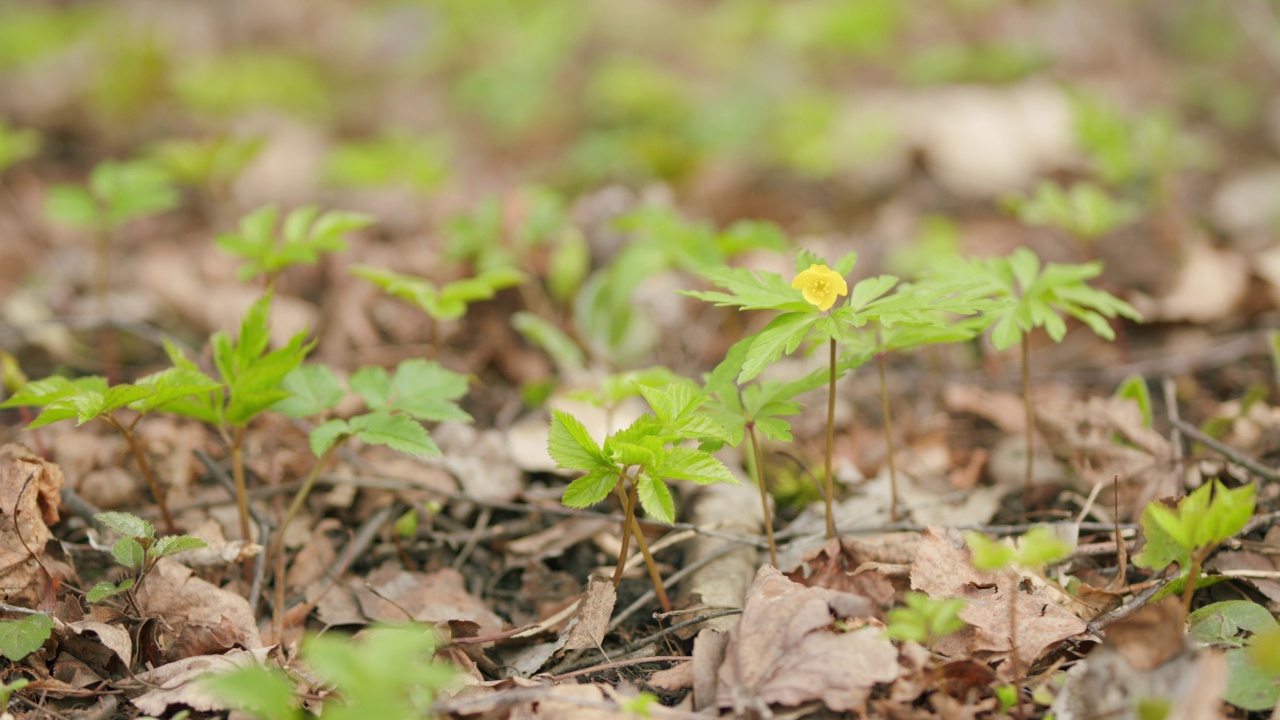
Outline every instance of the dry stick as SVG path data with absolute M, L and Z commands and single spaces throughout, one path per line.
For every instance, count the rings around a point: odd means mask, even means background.
M 771 566 L 777 567 L 777 550 L 768 498 L 768 494 L 764 477 L 763 454 L 755 429 L 755 424 L 753 420 L 745 425 L 753 455 L 758 484 L 760 493 L 764 523 L 769 549 Z
M 833 460 L 836 371 L 836 340 L 832 337 L 829 341 L 829 362 L 830 370 L 828 388 L 828 414 L 824 461 L 825 473 L 825 489 L 824 498 L 826 514 L 826 533 L 827 539 L 833 539 L 837 537 L 834 515 L 833 499 L 834 493 Z
M 284 538 L 289 525 L 296 517 L 315 484 L 321 470 L 327 466 L 342 443 L 339 439 L 332 443 L 316 461 L 287 510 L 275 534 L 268 555 L 275 562 L 275 605 L 273 613 L 273 626 L 276 631 L 276 638 L 279 642 L 282 637 L 282 617 L 285 591 L 284 556 Z
M 1274 482 L 1280 482 L 1280 472 L 1264 466 L 1240 452 L 1232 448 L 1204 433 L 1197 428 L 1179 419 L 1170 417 L 1172 424 L 1188 436 L 1218 452 L 1235 464 L 1267 480 Z
M 1135 613 L 1147 604 L 1146 603 L 1172 581 L 1172 578 L 1167 578 L 1155 583 L 1148 587 L 1122 606 L 1097 617 L 1086 625 L 1087 631 L 1096 635 L 1101 634 L 1105 627 L 1117 621 L 1125 618 Z
M 559 682 L 579 676 L 629 666 L 659 662 L 687 662 L 693 659 L 688 656 L 652 656 L 648 657 L 614 661 L 568 673 L 552 676 L 552 682 Z
M 492 509 L 488 507 L 481 507 L 475 525 L 464 544 L 452 562 L 451 567 L 456 570 L 460 570 L 464 565 L 477 546 L 492 517 Z
M 178 530 L 165 500 L 165 496 L 156 479 L 139 441 L 132 431 L 132 426 L 126 427 L 111 415 L 107 415 L 103 418 L 123 436 L 156 502 L 167 532 L 171 534 L 177 534 Z M 245 538 L 249 537 L 246 532 Z
M 249 605 L 256 610 L 265 576 L 266 564 L 267 557 L 263 552 L 254 557 L 253 577 L 248 598 Z M 195 453 L 197 457 L 215 479 L 226 488 L 234 492 L 233 481 L 227 475 L 224 469 L 220 466 L 202 449 L 196 449 Z M 265 547 L 269 539 L 270 529 L 270 523 L 250 505 L 249 510 L 258 528 L 258 544 Z M 247 535 L 244 540 L 249 540 Z
M 99 345 L 104 371 L 111 385 L 119 381 L 120 368 L 116 332 L 109 320 L 111 314 L 109 297 L 111 268 L 110 267 L 111 234 L 110 230 L 100 228 L 95 235 L 95 265 L 93 279 L 93 289 L 98 311 L 103 323 L 98 332 Z
M 1175 384 L 1171 377 L 1165 376 L 1162 380 L 1162 391 L 1168 416 L 1175 423 L 1180 420 Z M 1176 427 L 1170 431 L 1170 445 L 1174 462 L 1175 477 L 1181 480 L 1184 476 L 1183 457 L 1184 459 L 1183 437 Z
M 738 549 L 730 545 L 726 545 L 709 554 L 704 556 L 673 573 L 665 581 L 663 585 L 673 587 L 701 568 L 725 555 Z M 608 626 L 608 631 L 613 631 L 632 615 L 650 602 L 654 596 L 654 591 L 650 589 L 640 596 L 629 606 L 616 614 L 611 620 Z
M 680 622 L 632 642 L 614 652 L 615 656 L 625 656 L 657 642 L 670 635 L 686 628 L 695 626 L 716 618 L 733 615 L 740 615 L 743 611 L 739 608 L 727 608 L 711 611 L 688 620 Z M 566 663 L 552 668 L 548 673 L 556 677 L 563 673 L 571 673 L 590 666 L 591 659 L 584 660 L 580 659 L 574 662 Z
M 670 612 L 674 607 L 665 591 L 662 579 L 655 562 L 650 552 L 642 530 L 634 515 L 635 508 L 638 503 L 638 494 L 636 482 L 632 482 L 629 494 L 630 504 L 630 527 L 638 548 L 644 557 L 648 572 L 660 605 L 664 612 Z
M 1033 443 L 1034 415 L 1032 403 L 1029 364 L 1030 347 L 1028 334 L 1024 332 L 1021 337 L 1021 359 L 1022 393 L 1024 398 L 1026 433 L 1026 452 L 1023 494 L 1023 506 L 1024 520 L 1029 510 L 1029 502 L 1033 468 Z
M 887 464 L 890 476 L 891 490 L 891 521 L 896 522 L 899 518 L 899 501 L 895 462 L 895 452 L 890 405 L 887 387 L 884 353 L 877 353 L 877 361 L 881 392 L 881 399 L 884 430 L 887 448 Z

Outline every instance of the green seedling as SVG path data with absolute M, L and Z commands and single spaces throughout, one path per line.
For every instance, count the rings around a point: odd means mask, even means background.
M 340 143 L 331 150 L 325 161 L 325 178 L 332 184 L 344 187 L 361 188 L 373 188 L 393 185 L 406 187 L 420 195 L 426 195 L 437 189 L 448 177 L 450 171 L 448 145 L 441 138 L 424 138 L 402 131 L 391 131 L 365 141 Z
M 441 349 L 440 322 L 461 319 L 465 314 L 470 303 L 493 298 L 499 290 L 518 285 L 525 281 L 525 275 L 512 267 L 499 267 L 481 273 L 477 276 L 456 281 L 440 286 L 424 278 L 374 267 L 361 265 L 352 268 L 352 274 L 375 284 L 390 295 L 410 303 L 422 310 L 431 320 L 431 345 L 434 358 L 438 357 Z
M 899 280 L 887 275 L 862 280 L 850 289 L 844 278 L 856 263 L 856 253 L 849 253 L 830 268 L 808 253 L 798 254 L 797 270 L 805 266 L 790 283 L 776 273 L 719 267 L 702 273 L 705 278 L 728 291 L 687 291 L 683 293 L 723 306 L 736 306 L 743 310 L 762 309 L 782 312 L 754 337 L 745 353 L 737 381 L 744 384 L 780 358 L 783 353 L 791 353 L 810 340 L 828 341 L 828 417 L 824 469 L 824 492 L 827 537 L 835 538 L 833 461 L 835 392 L 836 379 L 846 370 L 866 362 L 876 352 L 857 331 L 873 322 L 886 327 L 901 324 L 930 326 L 943 324 L 921 293 L 889 293 Z M 836 355 L 839 343 L 849 348 L 841 358 Z M 838 297 L 849 296 L 843 306 L 835 307 Z
M 372 217 L 359 213 L 339 211 L 329 211 L 322 214 L 316 206 L 307 206 L 290 212 L 277 232 L 279 212 L 275 205 L 267 205 L 245 216 L 240 222 L 239 232 L 220 235 L 217 240 L 218 247 L 245 260 L 237 272 L 242 281 L 262 275 L 267 287 L 273 287 L 280 272 L 293 265 L 315 264 L 323 253 L 343 252 L 347 246 L 343 236 L 350 232 L 371 226 L 375 221 Z
M 310 119 L 327 119 L 332 111 L 332 93 L 316 65 L 306 58 L 279 52 L 243 51 L 206 56 L 194 59 L 177 68 L 172 79 L 174 92 L 183 105 L 198 114 L 225 119 L 268 107 Z
M 1027 248 L 1019 248 L 1008 256 L 970 262 L 964 273 L 965 279 L 979 284 L 979 291 L 1012 303 L 992 311 L 991 343 L 999 350 L 1004 350 L 1016 343 L 1020 344 L 1022 393 L 1024 401 L 1026 433 L 1024 493 L 1030 488 L 1033 463 L 1034 412 L 1030 384 L 1030 332 L 1042 326 L 1053 342 L 1061 342 L 1068 329 L 1063 314 L 1079 319 L 1103 339 L 1114 340 L 1116 334 L 1108 321 L 1118 316 L 1141 322 L 1141 317 L 1132 306 L 1106 292 L 1089 286 L 1086 281 L 1102 273 L 1102 263 L 1070 264 L 1049 263 L 1043 266 L 1035 253 Z
M 967 605 L 963 599 L 932 599 L 923 593 L 911 592 L 904 596 L 905 607 L 891 609 L 886 616 L 886 633 L 894 639 L 915 641 L 929 648 L 940 637 L 962 630 L 968 624 L 957 615 Z
M 235 180 L 260 153 L 266 142 L 262 136 L 242 137 L 221 136 L 202 140 L 177 139 L 160 141 L 148 148 L 148 155 L 169 174 L 170 178 L 177 184 L 198 189 L 207 199 L 211 205 L 224 202 L 229 198 L 231 186 Z
M 631 536 L 643 555 L 660 604 L 668 612 L 671 606 L 636 517 L 637 504 L 654 520 L 670 524 L 675 518 L 674 501 L 665 480 L 688 480 L 702 485 L 721 482 L 738 483 L 735 477 L 722 462 L 704 450 L 683 446 L 686 441 L 728 442 L 728 431 L 699 410 L 707 398 L 687 381 L 660 388 L 637 386 L 654 411 L 636 420 L 632 425 L 609 435 L 599 446 L 581 422 L 568 413 L 554 409 L 547 450 L 559 467 L 586 473 L 566 487 L 562 500 L 567 507 L 582 508 L 597 504 L 616 491 L 623 511 L 622 544 L 613 581 L 615 585 L 620 581 Z
M 982 533 L 971 531 L 964 534 L 971 553 L 971 562 L 978 570 L 994 570 L 1011 568 L 1015 566 L 1038 572 L 1045 566 L 1068 557 L 1074 549 L 1072 545 L 1058 538 L 1050 527 L 1038 526 L 1028 531 L 1017 543 L 991 541 Z M 1018 700 L 1021 671 L 1017 650 L 1017 598 L 1020 580 L 1010 582 L 1006 590 L 1008 596 L 1010 635 L 1010 660 L 1013 679 L 1012 704 L 1016 704 L 1021 714 L 1021 706 Z
M 1115 397 L 1133 400 L 1137 405 L 1142 417 L 1143 426 L 1148 428 L 1152 427 L 1153 419 L 1151 395 L 1146 381 L 1141 375 L 1132 375 L 1123 380 L 1115 392 Z
M 415 359 L 402 362 L 392 374 L 382 367 L 366 366 L 352 374 L 346 386 L 365 402 L 366 411 L 347 418 L 327 418 L 334 407 L 346 397 L 347 391 L 326 365 L 304 365 L 293 370 L 282 380 L 281 389 L 290 394 L 271 408 L 290 417 L 324 420 L 309 434 L 310 447 L 317 459 L 289 506 L 272 542 L 268 557 L 275 560 L 277 571 L 276 619 L 278 638 L 284 601 L 283 544 L 286 531 L 301 509 L 321 472 L 328 467 L 337 451 L 349 440 L 357 440 L 370 445 L 382 445 L 407 454 L 419 456 L 439 456 L 440 451 L 421 422 L 470 421 L 471 417 L 454 402 L 467 392 L 467 377 L 425 360 Z
M 105 526 L 122 536 L 112 545 L 112 555 L 118 563 L 132 572 L 132 576 L 117 583 L 99 582 L 86 593 L 85 600 L 90 603 L 97 603 L 117 595 L 124 599 L 131 612 L 141 617 L 142 613 L 137 601 L 136 593 L 160 559 L 207 546 L 203 540 L 185 535 L 169 535 L 156 539 L 154 526 L 139 517 L 123 512 L 106 512 L 95 514 L 95 518 Z
M 1230 600 L 1213 603 L 1191 613 L 1187 618 L 1189 634 L 1198 642 L 1224 649 L 1223 653 L 1227 668 L 1227 682 L 1222 694 L 1222 699 L 1252 713 L 1273 709 L 1280 695 L 1280 668 L 1276 667 L 1276 652 L 1280 638 L 1280 625 L 1265 607 L 1253 601 Z
M 1277 386 L 1280 387 L 1280 330 L 1273 330 L 1267 334 L 1268 345 L 1273 366 L 1273 372 Z
M 1258 488 L 1252 483 L 1230 490 L 1216 480 L 1202 486 L 1180 500 L 1174 508 L 1157 501 L 1148 505 L 1140 519 L 1146 542 L 1145 548 L 1133 559 L 1137 566 L 1161 571 L 1172 562 L 1178 563 L 1180 575 L 1161 592 L 1166 595 L 1181 591 L 1184 615 L 1190 613 L 1193 594 L 1201 580 L 1200 575 L 1204 562 L 1216 548 L 1242 530 L 1253 516 Z
M 93 169 L 86 185 L 56 185 L 50 189 L 46 207 L 46 214 L 57 222 L 91 232 L 94 240 L 94 264 L 92 289 L 101 319 L 105 322 L 110 316 L 109 296 L 111 283 L 111 249 L 119 229 L 133 220 L 172 209 L 178 204 L 179 198 L 166 173 L 153 163 L 139 160 L 121 162 L 104 161 Z M 103 363 L 110 368 L 116 363 L 115 336 L 104 328 L 100 338 Z
M 755 338 L 749 337 L 731 346 L 724 359 L 708 377 L 702 392 L 710 398 L 703 409 L 727 430 L 730 446 L 737 447 L 746 439 L 749 445 L 750 463 L 754 468 L 760 495 L 771 564 L 777 567 L 777 553 L 765 474 L 761 437 L 776 442 L 792 442 L 791 425 L 784 417 L 800 413 L 801 405 L 793 398 L 821 386 L 828 381 L 826 368 L 819 368 L 802 378 L 794 381 L 782 382 L 756 379 L 740 386 L 734 380 L 741 370 L 744 359 Z
M 41 136 L 39 132 L 33 129 L 12 127 L 0 120 L 0 175 L 16 164 L 35 156 L 39 152 L 41 144 Z
M 0 69 L 9 70 L 24 67 L 65 49 L 87 34 L 103 15 L 106 8 L 78 6 L 69 7 L 32 5 L 13 3 L 0 7 Z
M 13 662 L 17 662 L 39 649 L 49 639 L 55 626 L 53 618 L 49 615 L 36 613 L 17 620 L 0 622 L 0 655 Z M 0 689 L 5 696 L 14 688 Z M 0 703 L 0 711 L 7 706 L 7 696 L 4 703 Z
M 27 428 L 34 429 L 59 421 L 72 420 L 81 425 L 93 420 L 101 420 L 118 432 L 125 441 L 159 508 L 166 530 L 170 533 L 177 533 L 176 526 L 165 501 L 165 495 L 157 480 L 135 429 L 143 417 L 152 412 L 197 396 L 221 390 L 221 386 L 193 367 L 175 367 L 137 379 L 137 383 L 112 385 L 102 376 L 90 376 L 71 380 L 57 375 L 24 384 L 0 407 L 39 407 L 43 409 Z
M 268 350 L 270 339 L 268 317 L 273 294 L 269 292 L 251 306 L 242 319 L 238 338 L 234 340 L 226 331 L 216 332 L 210 340 L 214 362 L 221 385 L 214 391 L 176 400 L 165 406 L 169 412 L 197 419 L 217 428 L 230 449 L 233 476 L 242 539 L 250 539 L 250 518 L 244 466 L 243 445 L 245 430 L 253 419 L 290 395 L 282 386 L 283 379 L 301 364 L 314 345 L 306 340 L 308 332 L 304 330 L 294 335 L 283 348 Z M 166 349 L 175 367 L 198 372 L 198 367 L 175 346 L 166 342 Z
M 376 626 L 363 632 L 354 639 L 336 632 L 310 636 L 302 642 L 301 661 L 333 689 L 319 713 L 326 720 L 363 720 L 369 718 L 384 720 L 418 720 L 437 717 L 432 705 L 437 694 L 453 684 L 460 674 L 456 667 L 434 658 L 439 642 L 428 626 Z M 300 699 L 292 681 L 278 667 L 251 666 L 202 679 L 202 686 L 232 707 L 261 720 L 300 720 L 311 715 L 299 707 Z
M 1053 227 L 1065 231 L 1077 240 L 1092 242 L 1137 219 L 1141 213 L 1141 208 L 1132 202 L 1118 200 L 1098 185 L 1087 182 L 1078 182 L 1065 189 L 1052 181 L 1038 184 L 1032 197 L 1014 197 L 1007 201 L 1007 207 L 1017 219 L 1028 225 Z

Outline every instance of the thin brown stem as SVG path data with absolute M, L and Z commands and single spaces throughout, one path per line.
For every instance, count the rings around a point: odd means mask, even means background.
M 268 558 L 274 560 L 275 576 L 275 598 L 273 614 L 273 625 L 277 642 L 283 641 L 283 616 L 286 586 L 285 579 L 284 539 L 289 525 L 300 511 L 322 470 L 328 465 L 345 438 L 334 441 L 317 460 L 293 499 L 273 538 Z
M 241 425 L 235 427 L 231 440 L 231 455 L 232 471 L 240 526 L 241 538 L 247 541 L 251 540 L 250 527 L 250 517 L 248 504 L 247 485 L 245 476 L 243 452 L 243 441 L 245 426 Z
M 879 376 L 884 430 L 887 449 L 887 465 L 889 472 L 891 488 L 891 522 L 897 522 L 899 518 L 899 500 L 895 461 L 895 448 L 894 444 L 891 411 L 887 387 L 884 354 L 880 352 L 877 357 L 878 372 Z
M 1030 346 L 1028 334 L 1023 333 L 1021 339 L 1021 373 L 1022 393 L 1024 398 L 1025 418 L 1025 450 L 1026 454 L 1023 493 L 1023 511 L 1025 515 L 1028 511 L 1033 470 L 1034 450 L 1033 436 L 1034 430 L 1034 413 L 1031 392 L 1029 365 Z
M 770 555 L 770 564 L 777 568 L 777 552 L 772 520 L 764 474 L 762 449 L 756 433 L 754 422 L 747 422 L 746 428 L 753 455 L 756 475 L 759 487 L 763 515 L 763 519 Z
M 1184 619 L 1190 614 L 1193 597 L 1196 587 L 1196 582 L 1201 571 L 1202 564 L 1204 559 L 1207 555 L 1207 549 L 1200 549 L 1191 554 L 1190 566 L 1186 575 L 1186 583 L 1183 589 L 1182 596 L 1183 615 Z
M 131 430 L 131 426 L 127 427 L 112 416 L 105 416 L 106 421 L 119 432 L 129 446 L 131 453 L 157 504 L 163 522 L 168 534 L 178 534 L 176 524 L 169 510 L 163 493 L 155 477 L 149 462 L 138 438 Z
M 834 492 L 833 459 L 836 373 L 837 368 L 836 359 L 836 340 L 832 337 L 829 342 L 829 360 L 830 370 L 828 388 L 828 410 L 824 465 L 825 471 L 825 487 L 826 533 L 829 540 L 837 537 L 833 500 Z
M 638 548 L 643 556 L 658 600 L 663 612 L 672 612 L 673 606 L 667 594 L 661 577 L 639 524 L 635 516 L 634 510 L 638 504 L 637 485 L 633 480 L 629 494 L 629 524 Z
M 633 515 L 631 504 L 623 480 L 624 476 L 620 476 L 619 481 L 615 486 L 623 513 L 621 544 L 617 564 L 612 581 L 615 588 L 619 585 L 625 569 L 626 560 L 629 550 L 630 537 L 631 537 L 629 520 Z

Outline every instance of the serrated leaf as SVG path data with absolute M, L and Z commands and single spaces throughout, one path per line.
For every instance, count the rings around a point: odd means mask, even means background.
M 980 570 L 987 570 L 1007 567 L 1015 560 L 1016 550 L 1008 543 L 990 540 L 980 532 L 970 531 L 965 533 L 965 539 L 971 551 L 971 561 L 974 567 Z
M 272 409 L 291 417 L 298 418 L 314 416 L 332 408 L 344 398 L 345 392 L 332 370 L 327 365 L 303 365 L 289 372 L 281 382 L 281 388 L 291 396 L 274 404 Z
M 40 648 L 50 638 L 55 623 L 51 616 L 43 614 L 33 614 L 18 620 L 0 622 L 0 654 L 15 663 Z
M 79 389 L 76 383 L 67 378 L 60 376 L 50 376 L 50 377 L 25 383 L 9 398 L 4 402 L 0 404 L 0 408 L 8 408 L 22 406 L 45 406 L 75 395 Z M 106 386 L 105 378 L 102 378 L 102 387 Z
M 151 390 L 153 394 L 130 403 L 129 408 L 143 414 L 162 408 L 168 410 L 170 404 L 200 395 L 200 399 L 190 401 L 198 406 L 209 404 L 208 393 L 221 389 L 222 385 L 196 369 L 182 366 L 176 366 L 139 378 L 136 385 Z
M 800 291 L 791 287 L 790 282 L 777 273 L 752 271 L 744 268 L 717 267 L 703 271 L 703 278 L 727 291 L 680 291 L 686 295 L 714 303 L 718 306 L 738 307 L 745 310 L 756 309 L 767 309 L 806 313 L 814 308 L 804 300 Z
M 106 527 L 124 536 L 153 538 L 155 534 L 155 528 L 151 523 L 135 515 L 124 512 L 111 511 L 94 514 L 94 517 Z
M 472 417 L 452 401 L 466 394 L 468 381 L 466 376 L 446 369 L 437 362 L 418 359 L 403 361 L 397 368 L 391 379 L 393 396 L 390 408 L 403 411 L 420 420 L 429 421 L 470 421 Z
M 353 431 L 348 422 L 342 419 L 331 419 L 313 429 L 309 435 L 309 442 L 312 452 L 317 458 L 323 455 L 333 443 L 338 441 L 341 437 L 351 435 Z
M 141 544 L 133 537 L 124 537 L 117 540 L 112 547 L 112 554 L 118 563 L 127 568 L 135 569 L 141 566 L 145 559 L 145 551 Z
M 439 449 L 429 436 L 425 428 L 416 420 L 406 415 L 391 414 L 381 410 L 354 417 L 348 421 L 354 437 L 368 444 L 383 445 L 403 453 L 420 456 L 437 456 L 441 454 Z
M 732 484 L 739 484 L 738 480 L 724 463 L 708 453 L 696 449 L 683 447 L 674 447 L 669 450 L 658 467 L 649 468 L 649 472 L 658 477 L 668 479 L 688 480 L 703 485 L 721 482 Z
M 808 334 L 810 329 L 822 316 L 818 314 L 806 312 L 793 312 L 778 316 L 757 334 L 749 347 L 737 383 L 742 384 L 754 378 L 767 367 L 773 364 L 783 354 L 793 352 Z
M 674 523 L 674 502 L 670 490 L 662 480 L 652 477 L 647 474 L 641 474 L 638 479 L 637 494 L 641 505 L 649 517 L 669 525 Z
M 100 582 L 94 585 L 85 596 L 86 603 L 95 604 L 133 587 L 134 583 L 134 578 L 126 578 L 117 584 L 106 582 Z
M 382 408 L 388 404 L 394 392 L 390 375 L 385 368 L 378 366 L 363 366 L 358 369 L 349 377 L 348 384 L 351 390 L 361 396 L 368 408 L 374 409 Z
M 122 384 L 111 387 L 104 393 L 90 391 L 81 393 L 69 399 L 76 407 L 78 425 L 99 417 L 109 415 L 118 409 L 134 402 L 139 401 L 154 395 L 154 391 L 147 388 L 126 384 Z
M 586 471 L 593 471 L 601 469 L 614 470 L 613 464 L 580 421 L 566 412 L 553 409 L 551 426 L 548 439 L 548 453 L 556 462 L 558 467 Z
M 1153 501 L 1144 510 L 1139 520 L 1145 541 L 1143 549 L 1133 559 L 1136 566 L 1158 571 L 1167 567 L 1172 563 L 1177 562 L 1183 571 L 1190 566 L 1190 550 L 1182 546 L 1171 534 L 1164 530 L 1162 524 L 1156 520 L 1157 506 L 1166 509 L 1159 505 L 1159 501 Z
M 617 482 L 616 472 L 613 467 L 596 469 L 573 481 L 566 487 L 562 499 L 564 506 L 572 508 L 585 508 L 600 502 L 606 498 Z
M 149 552 L 149 556 L 153 558 L 171 557 L 180 553 L 201 548 L 207 547 L 207 543 L 199 538 L 183 535 L 169 535 L 159 539 Z

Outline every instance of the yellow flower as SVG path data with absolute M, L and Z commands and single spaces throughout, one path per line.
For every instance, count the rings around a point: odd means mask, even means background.
M 835 303 L 837 296 L 846 296 L 848 292 L 848 287 L 844 278 L 824 265 L 811 264 L 809 268 L 799 273 L 791 283 L 791 287 L 801 290 L 805 300 L 814 305 L 821 311 L 827 311 Z

